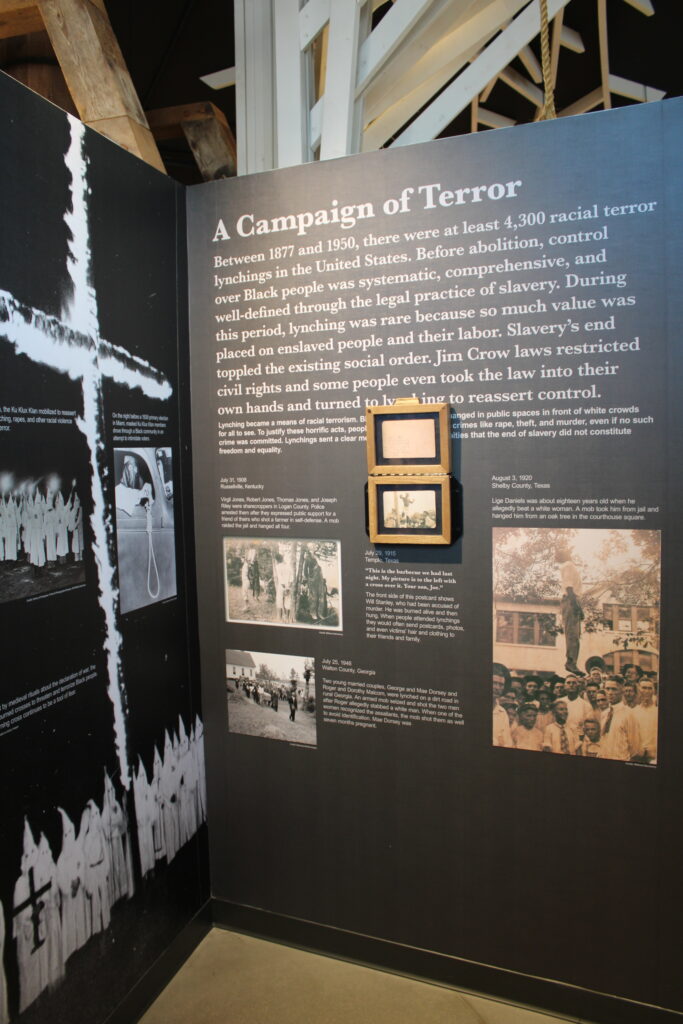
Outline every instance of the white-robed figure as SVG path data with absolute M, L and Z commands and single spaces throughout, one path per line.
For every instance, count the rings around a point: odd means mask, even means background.
M 61 491 L 57 495 L 55 501 L 55 514 L 56 550 L 57 558 L 63 561 L 69 552 L 69 546 L 68 527 L 70 511 L 64 501 Z
M 71 536 L 70 544 L 72 552 L 76 561 L 82 560 L 83 554 L 83 518 L 81 502 L 75 488 L 75 479 L 73 482 L 74 487 L 67 505 L 68 510 L 67 527 L 68 532 Z
M 179 817 L 178 812 L 178 777 L 177 760 L 170 737 L 166 730 L 165 734 L 164 753 L 160 781 L 160 791 L 162 799 L 162 812 L 167 862 L 171 863 L 180 845 Z
M 63 958 L 65 962 L 72 954 L 86 943 L 90 935 L 87 900 L 84 883 L 84 873 L 85 865 L 83 849 L 80 838 L 76 836 L 74 824 L 62 808 L 58 808 L 62 821 L 63 836 L 61 849 L 56 866 L 56 876 L 61 902 L 61 927 Z
M 81 830 L 85 863 L 84 875 L 86 894 L 89 901 L 89 912 L 91 933 L 96 934 L 110 925 L 110 905 L 108 880 L 110 868 L 108 845 L 105 838 L 99 809 L 94 800 L 89 800 L 82 819 Z
M 5 922 L 4 909 L 0 902 L 0 1024 L 8 1024 L 9 1019 L 6 977 L 4 967 Z
M 2 491 L 2 498 L 0 498 L 0 560 L 11 561 L 16 561 L 18 553 L 20 520 L 19 509 L 14 494 L 9 490 L 14 481 L 12 474 L 4 474 L 0 479 L 0 487 Z
M 60 896 L 57 881 L 56 866 L 49 843 L 45 834 L 41 833 L 38 844 L 38 858 L 36 868 L 36 876 L 37 884 L 44 892 L 46 931 L 48 950 L 48 979 L 50 986 L 56 983 L 64 976 L 64 962 L 61 931 Z
M 43 525 L 47 562 L 53 562 L 57 560 L 58 550 L 58 534 L 63 517 L 62 513 L 64 504 L 61 492 L 61 479 L 55 474 L 51 474 L 46 483 L 46 492 Z
M 196 799 L 197 779 L 194 761 L 190 747 L 190 743 L 181 717 L 179 717 L 179 726 L 178 771 L 179 777 L 179 805 L 180 839 L 181 845 L 188 841 L 197 830 Z
M 164 823 L 164 799 L 162 787 L 163 764 L 160 753 L 155 745 L 154 749 L 153 774 L 151 785 L 151 798 L 153 809 L 153 831 L 155 860 L 163 859 L 166 855 L 166 841 Z
M 149 782 L 144 764 L 141 757 L 139 757 L 137 770 L 133 776 L 133 786 L 141 870 L 142 877 L 155 868 L 154 827 L 155 810 L 151 784 Z
M 109 887 L 110 904 L 112 905 L 125 896 L 129 898 L 134 894 L 134 880 L 127 817 L 116 796 L 115 788 L 105 769 L 103 808 L 101 817 L 103 831 L 109 850 L 110 870 L 108 883 Z
M 193 751 L 196 767 L 198 782 L 197 796 L 198 798 L 198 822 L 203 823 L 206 819 L 206 782 L 205 771 L 204 742 L 203 737 L 204 733 L 203 724 L 199 716 L 196 716 L 194 730 L 194 738 Z
M 23 850 L 19 877 L 15 885 L 13 901 L 13 935 L 16 942 L 16 951 L 19 975 L 19 1008 L 22 1013 L 40 994 L 49 982 L 49 951 L 47 943 L 48 933 L 46 916 L 45 893 L 38 884 L 37 874 L 39 854 L 28 820 L 24 820 Z
M 46 507 L 45 499 L 37 487 L 33 494 L 27 496 L 25 510 L 26 525 L 25 530 L 25 546 L 31 565 L 41 569 L 45 564 L 46 558 L 44 528 L 44 522 Z

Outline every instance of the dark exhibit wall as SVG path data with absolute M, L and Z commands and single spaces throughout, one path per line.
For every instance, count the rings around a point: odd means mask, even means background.
M 678 365 L 680 226 L 680 103 L 673 101 L 373 154 L 192 188 L 188 191 L 189 279 L 200 637 L 207 713 L 213 891 L 222 900 L 641 1003 L 683 1010 L 675 960 L 681 841 L 678 807 L 682 707 L 674 677 L 676 628 L 680 615 L 676 510 L 680 499 Z M 450 404 L 455 538 L 451 545 L 370 544 L 366 530 L 365 409 L 409 396 Z M 379 514 L 404 542 L 435 517 L 416 484 L 398 480 L 384 494 Z
M 188 549 L 184 536 L 190 503 L 187 450 L 179 440 L 183 409 L 178 392 L 188 354 L 185 325 L 184 202 L 182 189 L 2 75 L 2 252 L 0 256 L 0 594 L 4 659 L 0 696 L 0 741 L 5 789 L 0 885 L 4 941 L 0 997 L 0 1020 L 104 1021 L 200 907 L 207 895 L 203 779 L 203 725 L 190 651 Z

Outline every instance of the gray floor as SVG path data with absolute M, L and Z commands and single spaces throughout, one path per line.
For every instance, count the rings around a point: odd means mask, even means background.
M 327 1024 L 475 1024 L 557 1024 L 561 1019 L 519 1007 L 386 973 L 220 929 L 212 930 L 142 1019 L 141 1024 Z

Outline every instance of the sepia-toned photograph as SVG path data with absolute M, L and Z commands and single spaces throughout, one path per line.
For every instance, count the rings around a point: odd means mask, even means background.
M 229 621 L 338 631 L 342 629 L 341 573 L 341 546 L 338 540 L 305 540 L 250 538 L 225 538 L 223 546 L 226 616 Z
M 84 552 L 84 519 L 77 477 L 65 476 L 63 467 L 46 469 L 31 476 L 9 469 L 0 470 L 0 603 L 49 593 L 85 584 Z
M 316 715 L 315 666 L 313 657 L 235 650 L 226 650 L 226 685 L 228 728 L 230 732 L 316 746 L 317 742 Z
M 435 529 L 437 524 L 437 496 L 434 488 L 419 488 L 391 489 L 385 488 L 382 492 L 382 524 L 384 528 L 391 529 L 397 528 L 406 529 Z
M 606 759 L 656 766 L 658 737 L 660 592 L 661 584 L 661 533 L 655 530 L 510 528 L 493 529 L 493 746 Z
M 401 476 L 368 477 L 368 523 L 370 540 L 374 543 L 410 544 L 448 544 L 451 540 L 451 479 L 446 476 L 405 475 Z
M 114 450 L 114 465 L 117 547 L 121 612 L 126 613 L 176 596 L 176 575 L 172 453 L 169 447 L 152 448 L 118 448 Z

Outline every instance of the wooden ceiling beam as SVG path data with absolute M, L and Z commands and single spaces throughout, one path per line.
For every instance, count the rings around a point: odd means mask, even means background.
M 0 0 L 0 39 L 7 39 L 45 30 L 45 26 L 35 0 Z
M 560 39 L 560 44 L 565 48 L 577 53 L 585 53 L 585 45 L 580 34 L 566 25 L 562 25 Z
M 594 109 L 603 101 L 603 92 L 602 87 L 598 87 L 575 102 L 562 110 L 558 111 L 557 117 L 571 116 L 578 115 Z
M 181 121 L 181 128 L 186 138 L 202 176 L 205 181 L 235 176 L 237 167 L 237 156 L 235 138 L 227 123 L 216 117 L 201 117 L 195 120 L 188 118 Z
M 542 105 L 544 100 L 543 93 L 539 88 L 510 66 L 506 66 L 500 73 L 498 77 L 510 87 L 526 98 L 536 106 Z
M 517 123 L 515 120 L 480 106 L 478 107 L 478 119 L 479 123 L 491 128 L 512 127 Z
M 543 81 L 542 67 L 531 47 L 528 45 L 521 49 L 518 56 L 530 77 L 535 83 L 539 84 Z
M 655 10 L 651 0 L 625 0 L 625 2 L 646 16 L 650 16 L 654 14 Z
M 609 83 L 610 91 L 615 94 L 639 102 L 650 102 L 662 100 L 666 96 L 666 92 L 659 89 L 641 84 L 610 73 L 609 78 Z
M 81 120 L 161 171 L 164 167 L 109 20 L 101 0 L 39 0 L 39 8 L 54 50 Z

